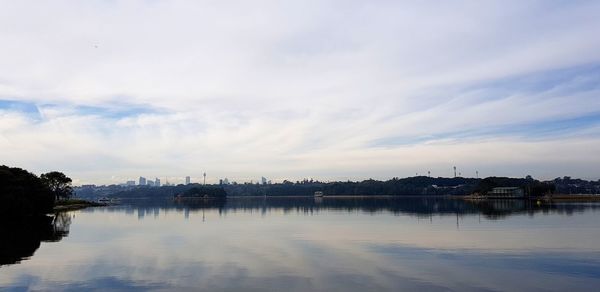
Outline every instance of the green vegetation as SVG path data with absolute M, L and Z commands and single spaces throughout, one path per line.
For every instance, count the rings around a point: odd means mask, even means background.
M 279 184 L 235 184 L 223 186 L 228 195 L 233 196 L 244 196 L 248 195 L 257 196 L 313 196 L 315 191 L 321 191 L 328 196 L 402 196 L 427 195 L 431 196 L 440 195 L 462 195 L 471 193 L 481 179 L 460 177 L 454 178 L 444 178 L 440 177 L 436 178 L 424 176 L 415 176 L 417 177 L 399 178 L 395 178 L 385 181 L 380 181 L 371 179 L 358 182 L 349 181 L 345 182 L 332 182 L 326 183 L 317 181 L 307 180 L 295 182 L 285 181 Z
M 66 199 L 68 200 L 64 200 L 58 201 L 56 202 L 56 206 L 68 206 L 86 204 L 95 204 L 102 205 L 102 204 L 79 199 Z
M 546 182 L 541 182 L 532 178 L 529 176 L 525 178 L 492 177 L 489 177 L 481 180 L 475 189 L 475 193 L 486 194 L 494 188 L 497 187 L 517 187 L 522 188 L 526 196 L 530 197 L 541 196 L 548 194 L 554 193 L 555 189 L 555 184 Z
M 195 186 L 187 190 L 180 196 L 185 197 L 194 197 L 215 198 L 225 198 L 226 196 L 226 192 L 221 188 L 219 187 Z
M 330 182 L 323 182 L 308 180 L 294 182 L 288 181 L 272 184 L 254 184 L 250 183 L 238 184 L 216 185 L 208 186 L 197 184 L 156 187 L 140 186 L 114 193 L 107 196 L 123 198 L 132 198 L 173 197 L 177 196 L 188 197 L 214 197 L 237 196 L 314 196 L 315 191 L 321 191 L 327 196 L 453 196 L 468 195 L 474 193 L 485 193 L 495 187 L 521 187 L 527 196 L 538 196 L 553 192 L 556 186 L 551 182 L 541 182 L 530 177 L 524 178 L 492 177 L 484 179 L 457 177 L 453 178 L 417 176 L 405 178 L 394 178 L 384 181 L 370 179 L 362 181 Z
M 106 204 L 90 201 L 78 199 L 66 199 L 68 200 L 63 200 L 57 201 L 54 207 L 54 211 L 61 211 L 74 210 L 81 209 L 89 207 L 104 206 L 106 206 Z
M 64 174 L 56 171 L 53 171 L 48 173 L 40 175 L 40 178 L 45 185 L 51 190 L 57 200 L 70 198 L 73 194 L 73 190 L 71 186 L 72 180 Z
M 190 184 L 188 185 L 167 186 L 157 187 L 142 186 L 132 189 L 119 192 L 109 195 L 111 197 L 125 198 L 162 197 L 168 197 L 172 198 L 179 195 L 182 196 L 194 196 L 198 197 L 206 195 L 213 198 L 226 198 L 226 191 L 221 186 L 206 186 L 198 184 Z
M 45 214 L 53 211 L 55 196 L 49 187 L 42 182 L 42 180 L 35 175 L 23 169 L 10 167 L 4 165 L 0 167 L 0 215 L 4 216 L 11 215 L 28 215 Z
M 72 196 L 71 179 L 62 173 L 54 171 L 44 174 L 39 177 L 23 169 L 2 165 L 0 168 L 0 216 L 12 216 L 16 215 L 23 216 L 41 215 L 53 212 L 56 200 L 66 199 Z
M 236 184 L 223 186 L 228 195 L 239 196 L 251 195 L 258 196 L 312 196 L 315 191 L 321 191 L 327 196 L 413 196 L 417 195 L 436 196 L 444 195 L 448 196 L 457 195 L 466 195 L 474 193 L 480 193 L 484 194 L 496 187 L 519 187 L 523 189 L 526 196 L 541 196 L 555 191 L 555 185 L 551 182 L 541 182 L 530 177 L 523 178 L 491 177 L 483 179 L 457 177 L 453 178 L 417 176 L 405 178 L 395 178 L 385 181 L 380 181 L 371 179 L 358 182 L 334 182 L 326 183 L 309 180 L 297 182 L 284 181 L 280 184 Z

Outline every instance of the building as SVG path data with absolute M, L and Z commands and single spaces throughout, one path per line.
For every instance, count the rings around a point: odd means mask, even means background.
M 139 185 L 142 186 L 146 185 L 147 184 L 146 179 L 145 177 L 141 177 L 140 175 L 139 180 Z
M 187 185 L 191 183 L 191 179 L 190 176 L 186 176 L 185 179 L 185 184 Z
M 154 181 L 150 180 L 148 180 L 147 183 L 148 186 L 153 187 L 154 187 Z
M 261 177 L 261 184 L 266 185 L 267 183 L 267 179 L 265 177 Z
M 135 181 L 133 180 L 129 180 L 131 181 L 127 181 L 126 184 L 128 186 L 135 186 Z
M 487 193 L 487 197 L 494 198 L 523 198 L 524 196 L 524 192 L 522 188 L 518 187 L 496 187 Z
M 159 178 L 155 178 L 155 180 L 154 184 L 156 187 L 160 187 L 161 186 L 161 182 Z

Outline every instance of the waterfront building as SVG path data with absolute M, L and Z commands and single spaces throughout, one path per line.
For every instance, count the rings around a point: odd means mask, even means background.
M 487 197 L 494 198 L 523 198 L 524 196 L 524 192 L 522 188 L 518 187 L 496 187 L 487 193 Z

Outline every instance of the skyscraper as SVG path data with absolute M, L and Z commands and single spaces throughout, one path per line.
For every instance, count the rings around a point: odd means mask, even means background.
M 185 181 L 185 183 L 186 185 L 191 183 L 191 181 L 190 176 L 186 176 Z
M 161 182 L 159 178 L 155 178 L 155 183 L 153 184 L 157 187 L 160 187 L 161 186 Z
M 142 186 L 146 185 L 146 178 L 140 176 L 139 179 L 139 185 Z

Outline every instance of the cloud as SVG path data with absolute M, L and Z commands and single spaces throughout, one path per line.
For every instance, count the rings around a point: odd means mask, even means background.
M 567 174 L 589 177 L 600 170 L 585 163 L 597 154 L 599 121 L 600 39 L 597 35 L 599 3 L 590 1 L 552 3 L 545 1 L 520 1 L 507 5 L 504 1 L 439 3 L 379 1 L 366 3 L 359 1 L 262 1 L 202 2 L 104 1 L 31 3 L 0 3 L 0 68 L 0 148 L 3 162 L 42 172 L 59 168 L 80 181 L 109 183 L 139 176 L 198 176 L 206 170 L 215 180 L 219 177 L 250 179 L 265 175 L 274 178 L 319 177 L 323 179 L 406 176 L 427 168 L 442 171 L 457 163 L 465 168 L 500 169 L 503 175 L 521 175 L 524 171 L 547 178 Z M 524 149 L 537 149 L 522 156 L 514 153 Z M 478 151 L 487 155 L 472 158 Z M 563 161 L 564 153 L 573 160 Z

